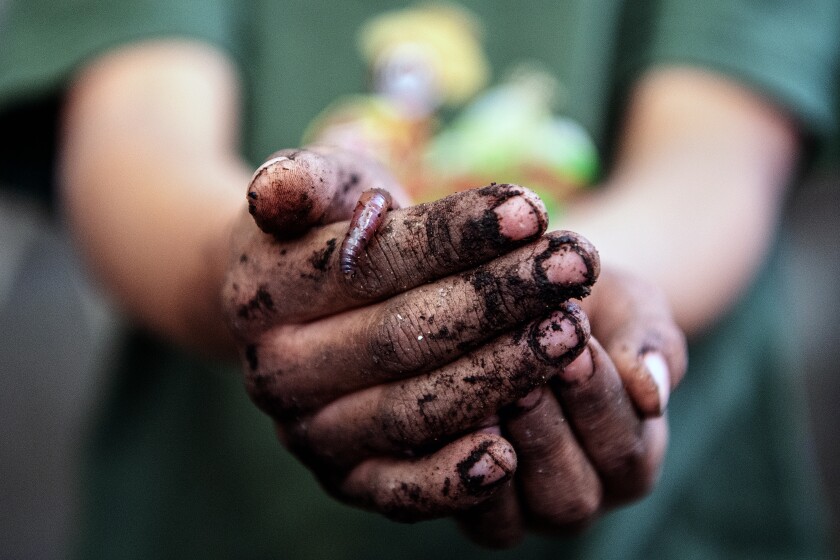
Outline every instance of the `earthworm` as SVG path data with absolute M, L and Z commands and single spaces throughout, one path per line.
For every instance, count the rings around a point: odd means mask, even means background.
M 350 277 L 355 273 L 361 253 L 365 250 L 370 241 L 384 221 L 387 211 L 393 208 L 392 198 L 390 192 L 381 188 L 373 188 L 363 192 L 360 196 L 353 213 L 348 231 L 340 250 L 340 267 L 343 274 Z

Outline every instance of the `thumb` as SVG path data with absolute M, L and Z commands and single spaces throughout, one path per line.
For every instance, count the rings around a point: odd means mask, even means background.
M 249 185 L 247 195 L 250 212 L 260 229 L 279 238 L 301 235 L 313 226 L 326 224 L 350 218 L 361 192 L 373 188 L 389 190 L 397 201 L 406 201 L 407 197 L 392 175 L 376 162 L 360 154 L 326 146 L 310 146 L 303 149 L 287 149 L 276 152 L 257 169 Z

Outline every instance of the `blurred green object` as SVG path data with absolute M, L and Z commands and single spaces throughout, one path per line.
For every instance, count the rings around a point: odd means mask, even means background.
M 519 66 L 504 83 L 486 91 L 464 109 L 449 126 L 435 137 L 427 150 L 426 163 L 442 183 L 465 187 L 492 181 L 522 184 L 541 192 L 556 204 L 569 196 L 572 191 L 585 187 L 593 182 L 599 171 L 597 150 L 589 134 L 575 121 L 555 115 L 551 107 L 559 87 L 555 79 L 545 71 L 529 66 Z

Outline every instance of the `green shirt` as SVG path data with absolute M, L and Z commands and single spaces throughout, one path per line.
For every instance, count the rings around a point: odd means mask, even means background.
M 692 342 L 690 372 L 670 402 L 671 444 L 660 484 L 648 499 L 607 516 L 580 539 L 530 538 L 513 552 L 491 553 L 468 544 L 448 520 L 403 526 L 333 502 L 275 440 L 269 421 L 250 404 L 236 373 L 215 364 L 200 363 L 147 334 L 135 333 L 126 345 L 91 448 L 81 552 L 84 558 L 397 558 L 536 557 L 631 558 L 819 557 L 825 555 L 820 510 L 801 448 L 802 431 L 789 366 L 789 333 L 781 333 L 777 260 L 772 259 L 741 303 L 708 336 Z M 726 73 L 769 96 L 796 116 L 810 134 L 824 135 L 831 121 L 829 65 L 836 53 L 840 8 L 829 0 L 740 0 L 678 1 L 567 0 L 518 3 L 498 1 L 464 2 L 484 20 L 490 59 L 497 72 L 520 59 L 537 59 L 558 76 L 566 91 L 564 112 L 589 129 L 608 164 L 615 125 L 634 80 L 653 65 L 692 64 Z M 244 85 L 243 155 L 255 165 L 277 148 L 297 145 L 306 123 L 339 95 L 364 91 L 365 69 L 354 47 L 355 33 L 362 22 L 393 4 L 374 0 L 327 2 L 116 0 L 22 0 L 8 4 L 0 19 L 0 110 L 12 110 L 23 101 L 59 95 L 74 71 L 105 50 L 134 40 L 183 35 L 215 44 L 235 57 Z

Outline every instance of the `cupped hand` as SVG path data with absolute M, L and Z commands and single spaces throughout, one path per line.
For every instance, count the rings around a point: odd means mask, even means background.
M 585 296 L 599 273 L 598 253 L 581 237 L 564 231 L 544 236 L 546 211 L 534 193 L 514 185 L 492 185 L 423 205 L 391 211 L 359 259 L 355 275 L 341 274 L 337 249 L 347 231 L 347 222 L 330 223 L 349 216 L 360 192 L 373 186 L 399 193 L 387 174 L 356 156 L 323 149 L 281 152 L 258 170 L 248 190 L 251 217 L 244 213 L 234 237 L 231 265 L 223 295 L 228 318 L 242 351 L 247 391 L 255 403 L 274 419 L 279 439 L 309 467 L 328 492 L 345 502 L 379 511 L 395 519 L 415 520 L 466 511 L 505 489 L 517 467 L 516 445 L 486 427 L 489 418 L 541 387 L 587 347 L 590 329 L 585 315 L 570 299 Z
M 518 542 L 530 530 L 552 534 L 576 533 L 608 509 L 642 497 L 654 486 L 663 460 L 668 437 L 667 421 L 664 414 L 669 394 L 685 374 L 687 354 L 684 336 L 676 325 L 664 296 L 655 288 L 631 276 L 606 270 L 583 304 L 591 323 L 593 336 L 582 353 L 547 384 L 502 411 L 499 431 L 517 452 L 518 466 L 513 482 L 484 503 L 459 516 L 460 525 L 470 538 L 489 547 L 508 547 Z

